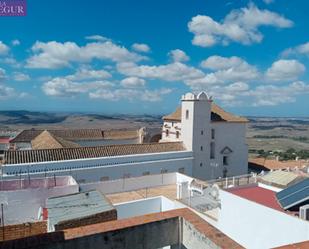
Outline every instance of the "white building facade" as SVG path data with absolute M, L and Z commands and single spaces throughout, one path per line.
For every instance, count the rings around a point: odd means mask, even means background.
M 206 93 L 202 92 L 197 95 L 189 93 L 182 97 L 181 106 L 173 113 L 164 117 L 161 142 L 177 142 L 182 141 L 187 149 L 192 151 L 194 156 L 192 171 L 193 177 L 201 179 L 210 179 L 243 174 L 247 174 L 248 156 L 248 148 L 246 142 L 246 129 L 247 119 L 228 113 L 213 103 L 212 99 L 208 97 Z

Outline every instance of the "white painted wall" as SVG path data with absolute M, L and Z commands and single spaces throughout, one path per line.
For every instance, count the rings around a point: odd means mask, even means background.
M 227 176 L 231 176 L 247 174 L 248 168 L 248 150 L 245 137 L 246 133 L 246 123 L 220 122 L 211 122 L 211 102 L 206 94 L 193 95 L 192 93 L 188 93 L 182 97 L 182 112 L 181 123 L 177 122 L 165 121 L 162 130 L 162 141 L 183 141 L 187 149 L 193 151 L 194 160 L 193 163 L 192 176 L 204 180 L 212 179 L 225 176 L 222 174 L 225 167 L 227 171 Z M 228 155 L 229 166 L 223 166 L 223 154 L 221 152 L 227 145 L 233 152 Z M 214 141 L 215 147 L 215 159 L 210 159 L 210 143 Z M 181 128 L 179 140 L 175 138 L 175 126 Z M 215 129 L 215 138 L 211 139 L 211 129 Z M 186 120 L 186 112 L 189 111 L 189 118 Z M 167 128 L 170 132 L 168 138 L 166 135 Z M 202 145 L 203 150 L 200 149 Z
M 220 189 L 221 208 L 218 215 L 218 220 L 217 224 L 213 224 L 224 233 L 245 247 L 251 249 L 263 249 L 276 247 L 283 245 L 309 240 L 309 222 L 273 209 L 267 207 L 245 199 Z
M 162 135 L 161 142 L 171 142 L 182 141 L 181 134 L 181 122 L 173 121 L 164 121 L 162 129 Z M 179 132 L 179 136 L 177 139 L 177 132 Z M 168 130 L 168 137 L 166 131 L 166 130 Z
M 108 176 L 111 179 L 118 179 L 130 175 L 130 177 L 139 176 L 143 175 L 144 172 L 148 172 L 151 174 L 160 174 L 162 170 L 167 170 L 167 172 L 178 172 L 179 169 L 184 168 L 185 170 L 185 174 L 192 175 L 192 162 L 193 160 L 191 151 L 183 151 L 181 152 L 170 152 L 146 154 L 141 155 L 121 156 L 87 159 L 70 160 L 66 161 L 48 162 L 14 165 L 5 165 L 3 168 L 3 172 L 6 178 L 15 179 L 19 177 L 16 173 L 22 172 L 26 177 L 29 168 L 30 176 L 44 176 L 47 168 L 47 175 L 71 175 L 79 182 L 93 182 L 100 181 L 102 177 Z
M 246 135 L 246 123 L 218 122 L 211 122 L 211 129 L 215 129 L 215 138 L 212 140 L 215 144 L 215 159 L 210 160 L 211 162 L 216 164 L 218 167 L 212 167 L 211 168 L 209 164 L 207 170 L 211 172 L 212 178 L 223 177 L 223 172 L 224 166 L 227 170 L 227 176 L 233 176 L 247 174 L 248 168 L 248 146 L 247 148 L 245 133 Z M 226 166 L 223 165 L 223 157 L 224 155 L 220 152 L 227 146 L 233 151 L 229 154 L 227 154 L 229 164 Z M 208 147 L 210 147 L 210 143 L 209 141 Z
M 170 200 L 167 198 L 163 196 L 158 196 L 160 197 L 156 197 L 138 200 L 128 202 L 120 203 L 114 205 L 117 210 L 117 213 L 118 219 L 122 219 L 131 217 L 144 215 L 154 213 L 162 212 L 179 208 L 183 207 L 182 206 L 175 202 Z

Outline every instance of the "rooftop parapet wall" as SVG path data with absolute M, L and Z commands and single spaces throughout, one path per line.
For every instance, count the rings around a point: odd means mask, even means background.
M 35 178 L 26 179 L 22 179 L 4 180 L 0 181 L 0 191 L 12 191 L 26 189 L 48 188 L 67 186 L 73 185 L 77 185 L 73 177 L 69 176 L 57 176 L 57 177 Z
M 69 229 L 59 232 L 40 235 L 4 243 L 0 243 L 0 248 L 46 249 L 57 248 L 85 248 L 85 245 L 91 245 L 92 249 L 102 248 L 109 249 L 111 248 L 116 249 L 150 249 L 173 245 L 184 244 L 188 249 L 199 248 L 222 248 L 237 249 L 243 247 L 221 232 L 206 222 L 197 215 L 188 209 L 179 209 L 170 211 L 152 214 L 114 221 L 85 226 L 77 228 Z

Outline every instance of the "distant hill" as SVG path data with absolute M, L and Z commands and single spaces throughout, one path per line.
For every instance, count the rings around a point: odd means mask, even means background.
M 126 115 L 122 114 L 110 115 L 91 113 L 87 114 L 83 113 L 63 113 L 41 112 L 35 112 L 22 110 L 18 111 L 0 111 L 0 129 L 19 129 L 40 128 L 44 129 L 83 128 L 135 128 L 143 126 L 155 125 L 156 126 L 160 124 L 162 120 L 160 115 Z

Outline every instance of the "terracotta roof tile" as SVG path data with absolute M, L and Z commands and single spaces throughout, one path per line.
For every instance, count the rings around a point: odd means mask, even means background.
M 169 142 L 167 143 L 160 143 L 138 144 L 108 145 L 108 146 L 87 147 L 54 149 L 32 150 L 6 151 L 4 157 L 4 164 L 17 164 L 28 163 L 41 162 L 52 161 L 69 160 L 87 158 L 94 158 L 127 155 L 141 154 L 154 153 L 176 151 L 181 151 L 185 150 L 182 142 Z
M 73 148 L 80 147 L 79 145 L 73 142 L 65 140 L 65 139 L 58 137 L 45 130 L 46 131 L 44 131 L 31 141 L 32 149 L 36 150 L 43 149 L 48 149 L 67 148 Z
M 248 122 L 248 119 L 247 119 L 243 117 L 237 116 L 228 112 L 227 112 L 220 107 L 214 103 L 212 103 L 211 106 L 211 120 L 214 122 L 218 121 L 233 122 L 240 122 L 240 123 L 244 122 Z M 178 107 L 175 112 L 172 113 L 163 117 L 164 121 L 165 120 L 181 121 L 181 107 Z
M 135 130 L 127 129 L 108 130 L 94 129 L 61 129 L 63 130 L 57 129 L 59 130 L 48 130 L 49 133 L 57 137 L 64 138 L 62 139 L 75 141 L 78 140 L 92 140 L 113 139 L 130 139 L 138 137 L 138 130 L 134 129 Z M 41 130 L 32 129 L 28 130 L 24 130 L 19 134 L 11 141 L 12 143 L 25 142 L 29 142 L 34 139 L 45 130 Z
M 309 240 L 306 241 L 292 244 L 291 244 L 278 247 L 272 249 L 308 249 L 309 247 Z
M 249 164 L 254 167 L 254 166 L 259 167 L 262 169 L 271 170 L 284 169 L 291 168 L 300 167 L 305 163 L 307 163 L 303 160 L 295 161 L 280 161 L 272 159 L 258 158 L 253 158 L 249 159 Z

